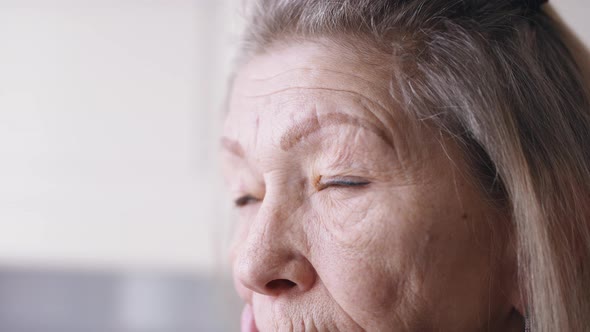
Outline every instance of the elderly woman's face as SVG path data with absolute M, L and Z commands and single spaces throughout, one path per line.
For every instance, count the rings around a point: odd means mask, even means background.
M 512 290 L 503 286 L 512 280 L 506 251 L 493 249 L 491 244 L 506 245 L 505 239 L 494 238 L 494 231 L 507 221 L 493 209 L 468 175 L 468 169 L 456 146 L 433 129 L 418 125 L 392 103 L 387 91 L 388 79 L 368 65 L 311 42 L 295 46 L 279 48 L 254 58 L 237 73 L 223 138 L 225 174 L 237 207 L 239 217 L 232 257 L 236 288 L 247 304 L 243 320 L 243 330 L 252 329 L 254 319 L 259 331 L 423 331 L 427 330 L 458 331 L 504 328 L 513 307 L 509 300 Z

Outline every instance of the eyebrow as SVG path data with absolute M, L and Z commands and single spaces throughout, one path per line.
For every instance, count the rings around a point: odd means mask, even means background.
M 315 116 L 305 119 L 288 129 L 284 135 L 280 138 L 280 147 L 284 152 L 294 147 L 301 142 L 305 138 L 327 127 L 342 125 L 350 125 L 359 127 L 371 131 L 386 142 L 390 147 L 394 147 L 392 140 L 382 128 L 368 121 L 343 113 L 329 113 L 318 117 L 319 116 Z M 245 158 L 245 153 L 243 148 L 239 142 L 226 137 L 221 137 L 221 144 L 224 149 L 241 158 Z
M 240 143 L 236 141 L 226 137 L 222 137 L 221 140 L 221 145 L 224 149 L 237 156 L 244 159 L 245 155 L 244 150 L 240 144 Z

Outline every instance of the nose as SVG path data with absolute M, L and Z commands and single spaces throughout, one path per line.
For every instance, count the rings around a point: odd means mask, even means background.
M 234 275 L 242 285 L 259 294 L 276 297 L 287 293 L 304 292 L 312 288 L 316 278 L 315 270 L 302 251 L 297 239 L 301 237 L 302 227 L 298 227 L 291 224 L 294 220 L 285 216 L 278 209 L 274 210 L 263 203 L 258 212 L 257 216 L 252 222 L 246 238 L 242 244 L 238 246 L 234 266 Z

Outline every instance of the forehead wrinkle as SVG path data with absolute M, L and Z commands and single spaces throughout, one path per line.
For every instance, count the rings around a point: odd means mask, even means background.
M 302 141 L 305 138 L 325 128 L 340 125 L 352 125 L 372 132 L 385 141 L 390 147 L 394 148 L 393 143 L 382 129 L 368 121 L 343 113 L 330 113 L 319 116 L 313 116 L 303 120 L 290 128 L 289 128 L 281 138 L 280 145 L 282 150 L 286 151 L 292 148 Z
M 325 91 L 336 92 L 349 93 L 357 95 L 362 95 L 355 91 L 334 88 L 320 87 L 293 86 L 288 87 L 277 90 L 267 93 L 251 95 L 243 95 L 244 97 L 249 98 L 262 98 L 271 96 L 292 90 L 314 90 Z M 362 97 L 365 98 L 367 97 Z
M 269 93 L 256 95 L 243 95 L 244 97 L 249 98 L 262 98 L 271 97 L 285 92 L 303 90 L 307 90 L 311 91 L 315 90 L 350 94 L 360 99 L 363 106 L 366 105 L 365 100 L 369 104 L 378 108 L 388 114 L 386 106 L 378 101 L 371 99 L 356 91 L 343 89 L 320 87 L 311 87 L 293 86 L 277 90 Z M 373 115 L 374 118 L 379 119 L 373 112 L 368 112 Z
M 251 95 L 245 94 L 240 95 L 246 98 L 254 98 L 252 99 L 269 97 L 286 92 L 302 90 L 306 91 L 312 91 L 314 90 L 350 94 L 357 97 L 361 100 L 363 105 L 366 105 L 366 102 L 371 105 L 378 108 L 382 111 L 389 114 L 388 109 L 378 98 L 374 99 L 368 97 L 357 91 L 338 88 L 331 88 L 319 86 L 318 87 L 300 86 L 289 86 L 271 92 Z
M 299 68 L 294 68 L 283 71 L 277 74 L 275 74 L 265 77 L 250 77 L 247 79 L 256 82 L 265 82 L 274 80 L 290 73 L 301 71 L 302 72 L 319 72 L 317 73 L 325 72 L 334 74 L 342 76 L 346 76 L 354 78 L 365 83 L 373 88 L 378 88 L 375 83 L 374 80 L 370 80 L 359 75 L 353 73 L 349 73 L 333 69 L 324 68 L 304 67 L 297 67 Z M 313 74 L 308 76 L 315 77 Z M 386 91 L 386 88 L 381 90 Z
M 262 82 L 271 81 L 276 78 L 278 78 L 290 73 L 300 71 L 311 71 L 316 69 L 317 68 L 307 67 L 300 67 L 296 68 L 292 68 L 287 70 L 282 71 L 279 73 L 264 77 L 256 77 L 254 76 L 248 77 L 248 81 L 249 80 L 257 82 Z

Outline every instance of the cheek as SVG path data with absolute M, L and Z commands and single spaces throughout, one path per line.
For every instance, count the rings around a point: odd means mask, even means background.
M 409 233 L 384 232 L 369 239 L 357 234 L 356 247 L 349 244 L 343 244 L 335 241 L 324 246 L 321 250 L 316 267 L 317 272 L 324 285 L 336 303 L 356 321 L 369 330 L 381 330 L 388 327 L 398 325 L 400 321 L 413 321 L 420 309 L 425 307 L 421 301 L 424 295 L 414 285 L 420 285 L 424 279 L 424 253 L 420 251 L 420 243 Z
M 371 193 L 345 200 L 332 200 L 327 197 L 317 204 L 318 242 L 311 250 L 313 263 L 322 281 L 336 302 L 356 320 L 370 325 L 373 320 L 397 325 L 401 321 L 424 321 L 423 314 L 433 310 L 445 297 L 452 298 L 463 283 L 472 283 L 481 279 L 472 275 L 480 273 L 487 264 L 486 249 L 488 244 L 474 239 L 475 230 L 481 228 L 479 224 L 486 214 L 477 215 L 473 208 L 476 204 L 468 199 L 456 200 L 454 191 L 445 191 L 441 187 L 419 186 Z M 473 206 L 467 212 L 461 209 L 462 203 Z M 476 218 L 468 220 L 462 217 L 465 212 Z
M 381 198 L 376 195 L 366 195 L 366 197 L 350 200 L 349 204 L 343 204 L 337 209 L 329 209 L 321 210 L 322 218 L 318 241 L 319 245 L 313 248 L 315 267 L 322 281 L 336 302 L 356 320 L 364 325 L 372 326 L 377 320 L 381 324 L 393 324 L 395 320 L 392 314 L 407 311 L 407 303 L 416 303 L 417 299 L 408 292 L 410 282 L 424 279 L 420 272 L 424 270 L 425 256 L 424 232 L 420 221 L 396 204 L 403 204 L 402 198 L 391 195 Z M 404 313 L 408 317 L 411 313 Z
M 357 322 L 366 327 L 372 327 L 375 322 L 386 325 L 393 321 L 387 317 L 396 311 L 392 309 L 400 298 L 400 293 L 403 289 L 404 281 L 399 278 L 400 276 L 365 260 L 353 260 L 333 257 L 330 261 L 326 262 L 324 271 L 317 271 L 324 274 L 322 281 L 335 302 Z

